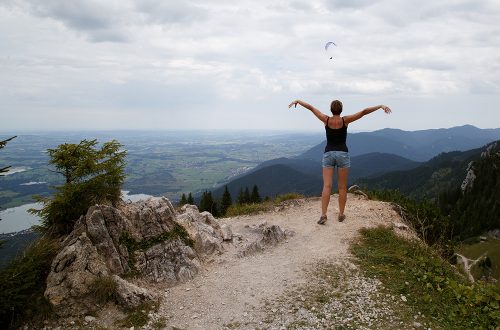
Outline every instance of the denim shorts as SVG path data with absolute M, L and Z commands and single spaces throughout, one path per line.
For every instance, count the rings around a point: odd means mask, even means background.
M 350 157 L 348 153 L 349 152 L 339 151 L 328 151 L 323 154 L 322 165 L 325 168 L 330 168 L 334 167 L 343 168 L 349 168 L 350 166 Z

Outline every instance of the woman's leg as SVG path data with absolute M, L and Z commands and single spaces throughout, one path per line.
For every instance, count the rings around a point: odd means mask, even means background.
M 347 198 L 347 180 L 348 176 L 349 168 L 338 168 L 338 179 L 339 201 L 339 217 L 343 216 Z
M 322 216 L 326 215 L 332 189 L 332 181 L 334 173 L 334 168 L 332 167 L 323 167 L 323 180 L 322 201 Z

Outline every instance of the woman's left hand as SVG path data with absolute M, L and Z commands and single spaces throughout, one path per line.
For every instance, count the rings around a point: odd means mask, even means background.
M 293 104 L 295 107 L 296 109 L 296 107 L 299 102 L 299 100 L 297 100 L 293 101 L 292 103 L 290 103 L 288 107 L 291 108 Z

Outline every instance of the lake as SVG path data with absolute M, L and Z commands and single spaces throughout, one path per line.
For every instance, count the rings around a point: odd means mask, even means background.
M 12 233 L 27 229 L 31 227 L 40 223 L 40 219 L 38 216 L 30 214 L 28 211 L 31 207 L 37 209 L 41 208 L 41 204 L 37 203 L 29 203 L 16 207 L 10 208 L 0 211 L 0 219 L 2 219 L 0 222 L 0 234 Z M 128 195 L 129 191 L 122 191 L 122 199 L 126 201 L 131 201 L 133 202 L 151 197 L 151 195 L 143 194 L 138 194 Z

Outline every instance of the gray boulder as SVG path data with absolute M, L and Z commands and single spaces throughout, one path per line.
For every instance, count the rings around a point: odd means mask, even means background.
M 63 241 L 61 250 L 53 261 L 47 280 L 45 295 L 52 304 L 58 315 L 82 315 L 94 311 L 98 307 L 92 300 L 92 286 L 95 280 L 101 277 L 113 277 L 118 287 L 117 298 L 120 304 L 131 309 L 144 301 L 156 297 L 153 293 L 130 282 L 135 276 L 143 283 L 162 282 L 172 286 L 193 278 L 198 272 L 202 258 L 206 255 L 222 250 L 222 235 L 220 227 L 210 213 L 206 212 L 199 213 L 195 206 L 185 206 L 182 214 L 178 215 L 169 200 L 162 196 L 128 204 L 123 203 L 117 207 L 105 205 L 97 205 L 90 207 L 87 214 L 78 220 L 72 233 Z M 127 280 L 122 278 L 127 274 Z
M 273 225 L 269 226 L 265 223 L 264 226 L 260 226 L 252 230 L 260 230 L 261 234 L 259 238 L 244 247 L 238 254 L 239 257 L 243 257 L 247 256 L 264 251 L 267 247 L 274 246 L 287 239 L 295 234 L 293 231 L 287 230 L 283 230 L 277 225 Z

